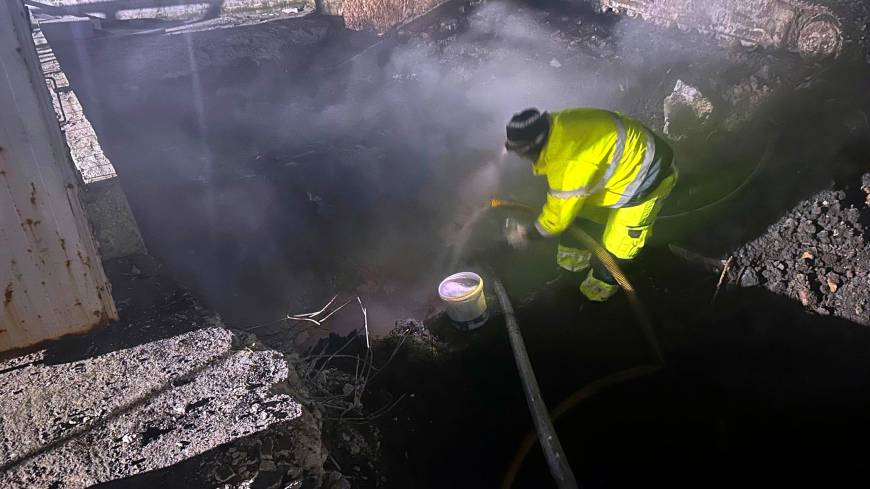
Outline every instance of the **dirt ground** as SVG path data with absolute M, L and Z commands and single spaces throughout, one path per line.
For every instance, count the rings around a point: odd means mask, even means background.
M 852 462 L 865 457 L 868 356 L 868 181 L 868 65 L 860 58 L 818 63 L 787 54 L 725 48 L 717 41 L 563 4 L 451 4 L 433 17 L 381 39 L 317 19 L 246 27 L 226 36 L 208 32 L 157 40 L 144 37 L 53 47 L 123 184 L 147 245 L 172 273 L 234 326 L 252 328 L 272 346 L 296 353 L 299 369 L 323 411 L 329 469 L 345 473 L 353 487 L 491 487 L 499 483 L 531 425 L 500 317 L 473 334 L 453 333 L 436 314 L 434 287 L 446 273 L 444 255 L 467 217 L 492 194 L 540 204 L 544 190 L 520 161 L 506 161 L 494 186 L 479 173 L 499 151 L 505 118 L 529 104 L 552 109 L 574 105 L 605 106 L 638 117 L 660 132 L 664 124 L 663 102 L 679 80 L 698 88 L 714 105 L 711 118 L 675 144 L 681 182 L 668 202 L 646 253 L 627 270 L 665 349 L 668 365 L 661 373 L 609 389 L 571 411 L 557 427 L 578 477 L 586 487 L 784 485 L 862 475 Z M 506 249 L 499 236 L 500 216 L 492 214 L 477 227 L 459 266 L 489 262 L 511 293 L 547 403 L 551 406 L 603 375 L 653 361 L 624 296 L 603 305 L 584 304 L 573 288 L 554 290 L 545 284 L 555 273 L 552 242 L 520 254 Z M 334 336 L 305 353 L 302 325 L 278 320 L 289 313 L 316 311 L 334 295 L 367 305 L 371 331 L 385 337 L 400 318 L 427 319 L 428 333 L 409 321 L 369 353 L 360 334 L 351 341 Z M 515 487 L 548 487 L 549 475 L 537 449 L 520 470 Z M 363 325 L 360 308 L 351 302 L 325 326 L 342 335 Z M 716 293 L 724 261 L 731 257 L 730 270 Z M 298 27 L 317 36 L 283 37 Z M 667 244 L 692 252 L 674 254 Z

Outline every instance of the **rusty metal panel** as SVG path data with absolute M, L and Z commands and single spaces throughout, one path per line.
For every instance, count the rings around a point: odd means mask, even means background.
M 44 340 L 86 331 L 103 322 L 117 317 L 108 282 L 78 195 L 80 182 L 73 169 L 69 154 L 54 115 L 32 41 L 29 21 L 19 0 L 0 0 L 0 303 L 0 351 L 29 346 Z
M 721 38 L 732 39 L 745 44 L 797 52 L 805 56 L 818 57 L 837 56 L 841 51 L 843 43 L 840 21 L 828 7 L 796 0 L 592 0 L 599 8 L 639 17 L 654 23 L 713 34 Z

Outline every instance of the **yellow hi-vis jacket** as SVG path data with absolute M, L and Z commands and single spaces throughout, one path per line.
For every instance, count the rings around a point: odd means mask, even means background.
M 652 133 L 637 121 L 613 112 L 592 108 L 576 108 L 550 114 L 550 134 L 533 168 L 534 175 L 546 175 L 549 188 L 546 203 L 534 225 L 543 236 L 551 236 L 563 232 L 574 220 L 582 206 L 617 208 L 635 205 L 661 181 L 661 176 L 670 169 L 671 161 L 662 162 L 656 157 L 655 138 Z

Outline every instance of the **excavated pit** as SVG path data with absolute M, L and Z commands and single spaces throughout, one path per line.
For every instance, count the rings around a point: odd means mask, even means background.
M 499 483 L 524 435 L 532 428 L 500 317 L 473 334 L 453 333 L 436 314 L 435 286 L 445 276 L 446 250 L 467 216 L 494 194 L 539 203 L 544 189 L 518 160 L 507 160 L 496 182 L 476 177 L 498 154 L 505 119 L 528 104 L 550 109 L 574 105 L 600 105 L 634 115 L 659 130 L 665 125 L 663 103 L 680 79 L 708 97 L 713 107 L 709 120 L 697 121 L 676 145 L 682 181 L 665 208 L 650 250 L 628 270 L 670 360 L 664 372 L 604 392 L 572 411 L 557 427 L 579 479 L 586 487 L 779 485 L 860 475 L 851 463 L 866 456 L 869 357 L 867 205 L 868 121 L 867 65 L 852 58 L 815 62 L 786 53 L 728 49 L 701 35 L 680 33 L 576 6 L 553 4 L 544 9 L 493 2 L 471 7 L 455 4 L 384 38 L 348 31 L 332 19 L 316 17 L 171 36 L 136 36 L 52 45 L 119 176 L 148 247 L 176 277 L 236 328 L 253 328 L 271 346 L 292 352 L 311 342 L 313 329 L 275 319 L 318 309 L 334 295 L 362 299 L 372 333 L 385 336 L 399 319 L 428 317 L 429 334 L 409 327 L 375 347 L 374 364 L 383 367 L 351 410 L 324 408 L 328 466 L 349 476 L 353 487 L 493 487 Z M 489 215 L 474 232 L 460 266 L 490 263 L 513 297 L 546 400 L 553 406 L 576 389 L 611 372 L 652 362 L 636 321 L 622 296 L 605 305 L 583 304 L 575 290 L 551 290 L 553 244 L 544 243 L 522 255 L 499 243 L 499 219 Z M 328 357 L 348 341 L 334 337 L 312 350 L 330 358 L 314 377 L 325 390 L 355 396 L 358 361 Z M 547 487 L 550 482 L 540 452 L 532 451 L 514 487 Z M 362 328 L 361 310 L 351 303 L 325 325 L 341 335 Z M 339 354 L 366 357 L 362 336 Z M 713 303 L 723 259 L 735 256 Z M 676 257 L 667 243 L 693 252 Z

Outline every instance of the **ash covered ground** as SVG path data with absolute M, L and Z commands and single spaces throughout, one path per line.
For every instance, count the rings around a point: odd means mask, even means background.
M 437 281 L 450 273 L 444 256 L 468 217 L 493 194 L 540 204 L 544 190 L 521 161 L 509 160 L 493 173 L 506 118 L 527 105 L 550 109 L 579 105 L 603 106 L 638 117 L 660 132 L 666 123 L 665 102 L 679 82 L 697 89 L 712 109 L 671 123 L 682 181 L 666 207 L 649 250 L 629 271 L 672 363 L 667 374 L 623 387 L 576 411 L 558 428 L 580 478 L 590 487 L 622 487 L 653 480 L 678 486 L 733 484 L 761 468 L 762 480 L 799 481 L 801 473 L 788 465 L 815 462 L 822 472 L 832 466 L 825 455 L 863 456 L 857 444 L 868 429 L 859 412 L 867 405 L 868 265 L 866 171 L 868 163 L 868 69 L 863 60 L 815 61 L 788 54 L 735 48 L 700 35 L 667 30 L 571 4 L 475 3 L 450 5 L 384 37 L 347 31 L 333 20 L 317 17 L 172 36 L 140 36 L 53 47 L 125 188 L 147 245 L 175 277 L 234 326 L 252 329 L 271 346 L 288 352 L 310 390 L 311 404 L 324 412 L 328 467 L 348 476 L 354 487 L 491 487 L 499 483 L 517 446 L 531 427 L 499 317 L 475 334 L 460 336 L 430 317 L 427 327 L 411 321 L 369 353 L 362 338 L 329 338 L 307 353 L 298 351 L 317 329 L 279 319 L 290 313 L 317 310 L 335 294 L 353 301 L 325 325 L 342 334 L 362 327 L 358 296 L 372 331 L 385 337 L 399 318 L 432 316 Z M 575 290 L 548 290 L 545 284 L 555 273 L 551 242 L 519 255 L 500 244 L 498 218 L 482 220 L 459 263 L 464 267 L 484 260 L 492 264 L 514 298 L 547 402 L 554 404 L 605 374 L 651 361 L 623 296 L 603 306 L 582 304 Z M 546 487 L 548 480 L 541 456 L 532 456 L 520 473 L 516 487 Z M 666 246 L 673 243 L 692 254 L 675 256 Z M 730 256 L 730 270 L 720 284 L 720 273 Z

